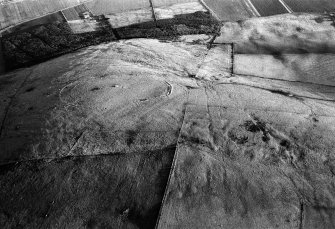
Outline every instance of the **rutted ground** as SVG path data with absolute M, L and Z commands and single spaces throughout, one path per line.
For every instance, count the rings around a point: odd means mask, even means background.
M 335 29 L 325 15 L 286 15 L 264 19 L 253 19 L 237 23 L 227 23 L 222 27 L 220 36 L 185 36 L 173 41 L 162 41 L 151 39 L 134 39 L 95 46 L 25 69 L 3 75 L 0 79 L 8 85 L 0 89 L 1 101 L 5 107 L 1 112 L 2 120 L 0 146 L 1 189 L 0 222 L 3 227 L 23 226 L 32 228 L 41 223 L 47 227 L 88 228 L 101 227 L 154 228 L 160 205 L 161 209 L 157 222 L 157 228 L 331 228 L 335 226 L 335 160 L 334 149 L 335 104 L 333 66 L 335 60 L 333 44 Z M 172 164 L 169 181 L 166 180 Z M 322 69 L 318 63 L 324 60 Z M 164 198 L 162 189 L 166 186 Z

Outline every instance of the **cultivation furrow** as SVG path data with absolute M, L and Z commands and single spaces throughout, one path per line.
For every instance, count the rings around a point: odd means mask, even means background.
M 333 0 L 284 0 L 284 1 L 293 11 L 298 12 L 315 12 L 334 11 L 335 9 L 335 1 Z
M 252 16 L 254 16 L 250 9 L 248 8 L 243 0 L 224 0 L 226 1 L 218 0 L 205 0 L 206 4 L 214 11 L 221 20 L 226 21 L 234 21 L 248 18 Z
M 263 16 L 267 16 L 279 14 L 288 13 L 288 10 L 277 0 L 250 0 L 262 17 Z

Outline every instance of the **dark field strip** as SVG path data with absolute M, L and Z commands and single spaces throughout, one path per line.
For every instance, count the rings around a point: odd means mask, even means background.
M 288 13 L 288 12 L 282 4 L 277 0 L 251 0 L 252 4 L 253 4 L 260 14 L 262 16 L 269 16 L 279 14 Z
M 285 3 L 295 12 L 323 12 L 328 11 L 326 12 L 335 11 L 335 1 L 333 0 L 284 0 Z

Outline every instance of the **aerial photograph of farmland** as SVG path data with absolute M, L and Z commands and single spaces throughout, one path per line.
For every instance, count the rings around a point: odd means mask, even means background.
M 335 0 L 0 0 L 0 229 L 78 229 L 204 229 L 208 228 L 237 229 L 335 229 Z

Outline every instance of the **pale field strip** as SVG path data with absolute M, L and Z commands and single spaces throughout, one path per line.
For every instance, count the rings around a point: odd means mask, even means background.
M 197 1 L 192 1 L 194 2 L 187 3 L 183 3 L 171 5 L 164 7 L 155 7 L 155 12 L 157 19 L 172 19 L 175 15 L 188 14 L 189 14 L 202 11 L 202 12 L 206 12 L 207 10 L 206 8 Z
M 293 13 L 293 10 L 282 0 L 278 0 L 284 7 L 289 13 Z
M 256 8 L 252 3 L 250 0 L 245 0 L 245 2 L 249 9 L 253 14 L 254 16 L 258 17 L 262 16 L 261 15 Z
M 87 32 L 91 32 L 95 31 L 99 28 L 97 24 L 98 23 L 88 21 L 76 20 L 70 20 L 72 21 L 68 21 L 68 23 L 71 29 L 74 34 L 79 34 Z
M 147 9 L 142 9 L 129 11 L 120 13 L 106 14 L 106 18 L 107 17 L 109 22 L 113 28 L 118 28 L 127 26 L 133 24 L 148 22 L 153 21 L 153 17 L 152 10 L 149 8 L 145 8 Z

